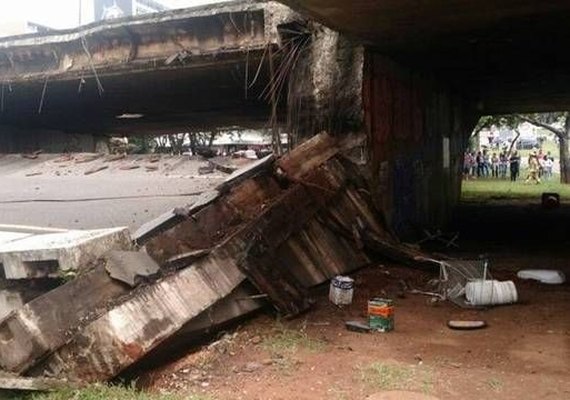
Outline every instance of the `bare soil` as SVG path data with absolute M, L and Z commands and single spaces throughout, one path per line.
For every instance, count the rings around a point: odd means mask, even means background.
M 570 284 L 551 286 L 516 279 L 516 271 L 525 268 L 560 268 L 569 276 L 568 249 L 561 240 L 552 246 L 545 242 L 540 247 L 540 231 L 532 240 L 526 231 L 522 243 L 512 233 L 503 241 L 493 238 L 493 247 L 470 240 L 459 255 L 469 257 L 490 247 L 493 273 L 498 279 L 514 279 L 521 299 L 518 304 L 482 310 L 466 310 L 449 303 L 433 303 L 428 297 L 410 294 L 403 290 L 405 286 L 421 288 L 434 276 L 432 272 L 420 271 L 393 264 L 376 264 L 355 274 L 356 284 L 354 304 L 341 309 L 328 302 L 327 287 L 318 288 L 314 294 L 316 305 L 310 312 L 292 321 L 277 321 L 272 315 L 261 315 L 228 333 L 215 343 L 193 352 L 168 365 L 148 373 L 140 380 L 148 387 L 161 392 L 202 393 L 213 399 L 364 399 L 375 393 L 393 390 L 407 390 L 432 395 L 442 399 L 570 399 L 570 320 Z M 346 320 L 363 319 L 367 300 L 375 296 L 390 297 L 396 301 L 396 330 L 389 333 L 357 333 L 346 331 L 344 324 Z M 450 319 L 485 320 L 489 327 L 476 331 L 453 331 L 445 325 Z M 476 219 L 485 229 L 492 228 L 493 212 L 488 212 L 483 219 Z M 531 224 L 535 215 L 526 214 Z M 527 242 L 536 244 L 527 248 Z

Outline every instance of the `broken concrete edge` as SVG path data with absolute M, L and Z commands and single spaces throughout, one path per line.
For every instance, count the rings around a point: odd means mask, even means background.
M 217 190 L 221 193 L 227 192 L 230 188 L 239 184 L 245 180 L 250 178 L 271 168 L 276 158 L 272 155 L 268 155 L 268 156 L 256 161 L 249 165 L 232 173 L 224 182 L 217 186 Z
M 2 398 L 2 390 L 11 391 L 47 392 L 61 390 L 59 389 L 79 388 L 85 386 L 82 382 L 74 382 L 63 379 L 43 378 L 23 377 L 2 372 L 0 375 L 0 398 Z
M 37 234 L 56 233 L 66 232 L 70 229 L 51 228 L 23 225 L 0 224 L 0 231 L 14 232 L 21 233 Z
M 23 373 L 40 360 L 48 353 L 62 346 L 86 325 L 102 315 L 110 307 L 131 295 L 131 288 L 111 278 L 105 269 L 103 260 L 97 265 L 89 270 L 82 273 L 70 281 L 32 300 L 19 309 L 13 311 L 0 322 L 0 366 L 3 370 L 15 373 Z
M 171 228 L 192 215 L 198 212 L 212 203 L 219 197 L 220 193 L 216 189 L 202 193 L 195 201 L 185 208 L 175 208 L 144 224 L 136 230 L 133 236 L 133 241 L 135 245 L 140 246 L 144 245 L 149 240 L 153 237 Z
M 166 261 L 166 262 L 163 266 L 164 269 L 172 269 L 176 270 L 190 266 L 193 263 L 209 254 L 213 249 L 199 249 L 172 257 Z
M 331 135 L 326 132 L 321 132 L 302 143 L 290 152 L 286 154 L 276 161 L 277 174 L 284 177 L 295 181 L 302 178 L 307 173 L 325 162 L 340 153 L 348 152 L 352 149 L 363 145 L 366 139 L 365 135 L 361 133 L 356 133 L 348 134 L 342 137 L 336 137 Z
M 212 16 L 234 12 L 263 10 L 268 4 L 272 3 L 281 7 L 287 7 L 272 1 L 248 0 L 236 0 L 236 1 L 217 3 L 192 7 L 184 9 L 176 9 L 158 13 L 153 13 L 96 22 L 76 28 L 64 30 L 53 30 L 46 33 L 34 33 L 7 37 L 0 39 L 0 49 L 47 45 L 70 42 L 101 33 L 115 31 L 123 37 L 129 28 L 142 27 L 153 28 L 160 23 L 181 21 L 186 19 Z
M 0 259 L 6 279 L 62 278 L 68 273 L 74 273 L 83 267 L 87 266 L 110 250 L 129 250 L 132 246 L 132 240 L 128 229 L 124 227 L 81 231 L 70 231 L 29 236 L 22 239 L 0 244 Z

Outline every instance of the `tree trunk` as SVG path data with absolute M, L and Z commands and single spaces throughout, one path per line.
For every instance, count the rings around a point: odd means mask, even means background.
M 215 129 L 210 132 L 208 143 L 208 148 L 211 148 L 213 145 L 215 138 L 216 140 L 217 133 L 217 129 L 216 131 Z
M 520 131 L 517 129 L 515 129 L 516 134 L 514 138 L 512 140 L 507 154 L 510 156 L 512 153 L 515 145 L 517 141 L 521 135 Z
M 560 153 L 560 182 L 564 184 L 570 184 L 570 151 L 569 147 L 570 143 L 570 133 L 567 128 L 565 131 L 566 135 L 559 137 Z
M 197 133 L 193 132 L 191 132 L 190 134 L 189 132 L 190 149 L 193 156 L 195 156 L 197 153 L 197 149 L 198 145 L 197 140 Z

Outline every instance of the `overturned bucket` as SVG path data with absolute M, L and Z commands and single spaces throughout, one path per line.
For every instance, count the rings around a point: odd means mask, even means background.
M 518 295 L 516 287 L 513 281 L 505 281 L 503 282 L 495 280 L 476 280 L 468 283 L 465 288 L 465 294 L 467 302 L 475 306 L 479 306 L 496 305 L 516 303 L 518 300 Z

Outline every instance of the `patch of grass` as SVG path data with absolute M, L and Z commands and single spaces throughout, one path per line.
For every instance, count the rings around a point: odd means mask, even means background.
M 464 181 L 462 187 L 462 200 L 469 201 L 476 201 L 480 202 L 494 199 L 505 200 L 528 200 L 530 199 L 540 201 L 540 197 L 543 192 L 556 192 L 560 194 L 562 199 L 570 199 L 570 185 L 564 185 L 559 182 L 559 176 L 554 176 L 550 181 L 544 181 L 540 184 L 526 184 L 524 181 L 526 172 L 522 171 L 523 179 L 516 182 L 510 182 L 510 180 L 505 180 L 483 179 Z
M 290 329 L 278 324 L 275 330 L 275 333 L 265 338 L 263 342 L 263 347 L 273 355 L 278 354 L 290 353 L 295 352 L 301 349 L 306 349 L 315 352 L 322 351 L 326 344 L 321 340 L 310 337 L 307 333 L 304 328 L 298 329 Z
M 488 379 L 486 383 L 489 388 L 495 391 L 500 391 L 502 388 L 503 384 L 501 380 L 493 377 L 493 378 Z
M 272 359 L 274 364 L 283 374 L 287 375 L 291 373 L 300 362 L 294 357 L 294 353 L 300 350 L 308 350 L 312 352 L 320 352 L 325 348 L 326 344 L 324 341 L 310 337 L 307 333 L 304 327 L 297 329 L 293 329 L 285 327 L 281 323 L 277 323 L 272 334 L 265 337 L 262 343 L 263 348 L 270 353 Z
M 421 368 L 415 366 L 392 364 L 377 362 L 364 367 L 359 368 L 360 376 L 361 380 L 367 385 L 375 389 L 386 390 L 420 390 L 426 394 L 431 392 L 433 383 L 431 372 L 429 370 Z
M 88 387 L 79 389 L 62 389 L 57 391 L 46 393 L 20 394 L 14 394 L 6 398 L 16 400 L 213 400 L 207 396 L 190 394 L 178 395 L 171 395 L 154 393 L 139 391 L 133 387 L 121 386 L 97 385 L 93 385 Z M 4 398 L 1 392 L 0 398 Z
M 349 400 L 349 394 L 348 390 L 344 389 L 341 388 L 335 385 L 336 386 L 333 386 L 327 391 L 329 395 L 332 400 Z

